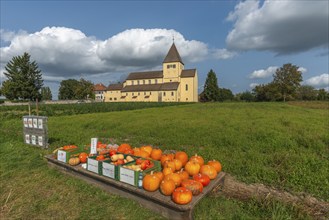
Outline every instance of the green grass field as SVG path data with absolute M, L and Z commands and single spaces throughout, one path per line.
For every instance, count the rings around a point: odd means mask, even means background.
M 115 138 L 118 143 L 126 141 L 138 147 L 144 144 L 151 144 L 166 149 L 184 150 L 190 155 L 197 153 L 203 156 L 205 160 L 216 159 L 222 162 L 224 171 L 247 183 L 261 183 L 295 193 L 306 193 L 329 202 L 329 108 L 314 108 L 310 105 L 297 106 L 284 103 L 209 103 L 207 104 L 193 104 L 126 111 L 49 117 L 48 124 L 51 149 L 43 150 L 23 144 L 22 121 L 20 117 L 2 119 L 0 123 L 1 216 L 7 218 L 41 218 L 124 219 L 157 219 L 161 217 L 130 200 L 109 194 L 84 182 L 64 175 L 55 170 L 49 169 L 43 156 L 58 147 L 68 144 L 88 144 L 91 137 Z M 302 211 L 275 201 L 260 204 L 255 201 L 243 202 L 222 197 L 208 196 L 197 205 L 195 212 L 195 219 L 309 219 Z

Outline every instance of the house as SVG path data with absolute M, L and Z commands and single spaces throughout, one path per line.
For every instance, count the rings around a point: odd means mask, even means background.
M 183 102 L 198 102 L 198 78 L 196 69 L 185 69 L 184 64 L 174 43 L 173 43 L 163 62 L 163 70 L 140 72 L 133 72 L 129 74 L 125 81 L 121 84 L 111 84 L 107 87 L 105 95 L 105 102 Z
M 105 95 L 107 90 L 106 86 L 101 83 L 94 85 L 95 100 L 101 102 L 103 102 L 105 99 Z

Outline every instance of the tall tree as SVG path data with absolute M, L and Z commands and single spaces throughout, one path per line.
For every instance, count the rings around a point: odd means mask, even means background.
M 217 79 L 217 77 L 214 71 L 211 69 L 208 74 L 206 79 L 204 87 L 204 91 L 200 94 L 200 100 L 203 101 L 219 101 L 219 89 Z
M 287 97 L 293 97 L 296 93 L 297 90 L 300 86 L 300 84 L 302 80 L 302 75 L 301 71 L 297 70 L 300 68 L 298 66 L 289 63 L 284 65 L 275 71 L 277 72 L 272 76 L 274 77 L 273 82 L 277 87 L 280 93 L 283 98 L 283 102 L 284 100 L 285 102 Z
M 79 81 L 75 79 L 70 79 L 61 81 L 59 90 L 59 94 L 58 98 L 61 100 L 66 99 L 70 100 L 71 99 L 81 99 L 94 98 L 94 94 L 93 90 L 94 88 L 93 83 L 82 78 Z
M 40 99 L 41 97 L 40 91 L 43 85 L 42 75 L 40 70 L 38 68 L 38 64 L 34 61 L 30 62 L 30 55 L 27 53 L 25 53 L 21 56 L 14 56 L 11 61 L 7 63 L 4 74 L 7 78 L 7 80 L 3 82 L 2 89 L 2 94 L 7 98 L 11 100 L 19 99 L 26 100 L 33 100 Z
M 42 87 L 41 90 L 41 96 L 42 100 L 52 100 L 52 95 L 51 91 L 49 87 Z

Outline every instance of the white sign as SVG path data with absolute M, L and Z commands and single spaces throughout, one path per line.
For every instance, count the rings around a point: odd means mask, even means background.
M 24 123 L 24 127 L 28 127 L 28 119 L 26 118 L 23 119 Z
M 38 136 L 38 144 L 39 146 L 43 146 L 43 137 L 42 136 Z
M 36 136 L 34 135 L 33 134 L 31 140 L 32 138 L 32 144 L 35 145 L 36 145 Z
M 133 170 L 128 169 L 124 168 L 121 167 L 120 170 L 120 181 L 126 183 L 130 184 L 131 185 L 135 185 L 135 171 Z
M 38 127 L 39 129 L 43 129 L 43 120 L 42 119 L 38 119 Z
M 66 163 L 66 152 L 62 150 L 58 150 L 57 153 L 57 160 L 61 161 L 62 162 Z
M 90 154 L 97 154 L 97 146 L 98 138 L 91 138 L 91 143 Z
M 37 118 L 33 118 L 33 128 L 38 128 L 38 119 Z
M 28 118 L 28 122 L 29 128 L 33 128 L 33 127 L 32 120 L 33 122 L 32 118 Z
M 103 175 L 114 179 L 115 177 L 115 167 L 114 165 L 109 163 L 103 162 L 102 173 Z
M 28 144 L 30 144 L 30 136 L 31 135 L 27 134 L 25 136 L 25 142 Z
M 87 170 L 89 170 L 90 171 L 98 174 L 99 169 L 98 171 L 98 169 L 99 161 L 98 161 L 94 159 L 88 158 L 87 161 Z

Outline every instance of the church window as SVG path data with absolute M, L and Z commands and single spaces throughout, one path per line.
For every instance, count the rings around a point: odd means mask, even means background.
M 185 88 L 187 92 L 188 90 L 188 84 L 186 84 L 186 88 Z
M 132 96 L 134 96 L 134 93 L 132 93 Z
M 166 96 L 166 92 L 162 93 L 165 95 L 163 96 Z
M 137 82 L 138 86 L 140 83 L 138 79 Z
M 171 92 L 171 96 L 174 96 L 174 92 Z
M 155 84 L 157 84 L 157 79 L 155 79 Z
M 143 80 L 143 84 L 145 84 L 145 80 Z
M 149 80 L 149 84 L 151 84 L 151 80 Z
M 172 65 L 173 68 L 177 68 L 176 67 L 175 63 L 174 65 Z
M 140 92 L 138 92 L 138 95 L 140 95 Z
M 117 98 L 114 98 L 114 100 L 117 100 Z
M 132 85 L 134 85 L 134 81 L 132 81 Z
M 168 70 L 170 67 L 170 65 L 167 65 Z

